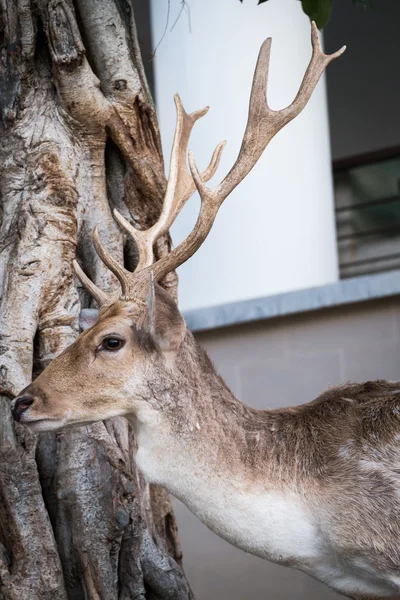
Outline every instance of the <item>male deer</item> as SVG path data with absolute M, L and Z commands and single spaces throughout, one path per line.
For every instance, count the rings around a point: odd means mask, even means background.
M 47 367 L 12 403 L 13 417 L 36 433 L 126 415 L 137 433 L 137 463 L 149 481 L 161 484 L 186 504 L 209 528 L 237 547 L 274 562 L 300 569 L 352 599 L 400 598 L 400 385 L 383 381 L 349 385 L 328 391 L 309 404 L 280 410 L 258 411 L 241 404 L 231 393 L 189 331 L 173 300 L 156 282 L 189 258 L 206 239 L 221 203 L 250 171 L 273 136 L 303 110 L 327 64 L 343 53 L 344 48 L 331 55 L 323 54 L 314 23 L 312 27 L 312 57 L 294 103 L 281 111 L 272 111 L 265 102 L 271 39 L 262 44 L 252 87 L 248 121 L 239 155 L 230 172 L 214 190 L 204 184 L 216 170 L 223 147 L 220 143 L 202 177 L 189 153 L 190 175 L 186 167 L 187 144 L 193 125 L 207 110 L 187 114 L 176 96 L 177 120 L 167 191 L 160 220 L 146 232 L 135 229 L 116 211 L 115 216 L 122 228 L 135 240 L 140 257 L 135 273 L 127 272 L 104 248 L 95 229 L 93 239 L 100 258 L 118 278 L 122 291 L 107 294 L 90 281 L 76 262 L 74 267 L 80 280 L 100 306 L 98 321 Z M 185 241 L 153 265 L 153 243 L 168 229 L 196 187 L 202 202 L 196 226 Z

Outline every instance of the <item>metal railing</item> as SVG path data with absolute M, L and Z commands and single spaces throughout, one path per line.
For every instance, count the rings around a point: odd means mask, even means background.
M 400 268 L 400 147 L 369 155 L 354 157 L 348 161 L 341 161 L 334 164 L 334 181 L 337 237 L 340 269 L 340 276 L 344 278 Z

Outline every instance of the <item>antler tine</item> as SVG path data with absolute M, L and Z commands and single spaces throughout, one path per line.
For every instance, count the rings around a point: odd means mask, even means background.
M 321 76 L 328 64 L 343 54 L 346 49 L 345 45 L 333 54 L 327 55 L 323 52 L 321 45 L 316 23 L 312 20 L 311 30 L 312 56 L 301 84 L 299 91 L 294 100 L 287 108 L 276 112 L 281 114 L 290 121 L 300 113 L 306 105 L 312 94 Z
M 247 175 L 254 166 L 273 137 L 287 124 L 298 115 L 308 102 L 322 74 L 329 63 L 343 54 L 346 47 L 344 46 L 334 54 L 325 55 L 322 50 L 316 25 L 313 20 L 311 28 L 312 56 L 295 99 L 289 106 L 281 110 L 273 111 L 268 105 L 266 97 L 271 46 L 271 38 L 266 39 L 261 47 L 254 75 L 250 99 L 248 119 L 244 136 L 237 160 L 228 174 L 215 190 L 226 198 L 233 190 Z
M 219 165 L 223 150 L 227 142 L 224 140 L 217 144 L 216 148 L 215 148 L 208 166 L 205 170 L 201 175 L 201 178 L 205 181 L 211 179 L 216 172 Z M 197 187 L 193 181 L 191 188 L 194 192 Z
M 223 202 L 224 198 L 217 194 L 216 190 L 211 190 L 206 187 L 195 162 L 193 152 L 189 150 L 189 163 L 192 175 L 201 198 L 201 206 L 198 218 L 193 229 L 187 238 L 171 252 L 160 260 L 154 264 L 154 271 L 155 279 L 159 280 L 172 270 L 178 267 L 189 259 L 197 250 L 202 244 L 210 231 L 220 206 Z
M 177 113 L 177 120 L 170 164 L 170 171 L 162 211 L 158 220 L 153 226 L 146 230 L 139 230 L 132 226 L 118 211 L 114 210 L 115 218 L 123 229 L 135 239 L 139 253 L 139 260 L 136 270 L 138 272 L 153 263 L 153 245 L 158 238 L 168 231 L 186 202 L 196 190 L 196 186 L 186 166 L 186 154 L 189 137 L 195 122 L 205 115 L 209 111 L 208 107 L 188 114 L 184 110 L 180 97 L 177 93 L 174 97 Z M 215 174 L 218 167 L 225 142 L 221 142 L 214 151 L 210 163 L 202 175 L 206 182 Z
M 193 179 L 201 197 L 201 207 L 198 219 L 189 237 L 170 253 L 155 264 L 154 269 L 155 278 L 160 279 L 170 271 L 176 268 L 192 256 L 201 245 L 209 233 L 219 208 L 225 199 L 246 176 L 255 165 L 270 141 L 285 125 L 297 116 L 306 105 L 324 70 L 330 62 L 345 52 L 345 46 L 332 55 L 325 55 L 322 50 L 315 22 L 313 22 L 311 30 L 312 56 L 299 90 L 293 102 L 287 108 L 277 111 L 271 110 L 267 102 L 266 95 L 271 45 L 271 38 L 266 39 L 261 47 L 258 58 L 253 81 L 249 105 L 249 113 L 246 128 L 238 157 L 230 171 L 218 186 L 213 189 L 208 188 L 199 173 L 192 154 L 189 152 L 189 162 Z
M 129 296 L 129 277 L 133 273 L 124 269 L 124 267 L 118 263 L 104 247 L 100 240 L 97 225 L 93 231 L 93 242 L 97 253 L 102 261 L 116 277 L 120 283 L 122 292 L 121 299 Z
M 77 261 L 73 259 L 73 267 L 76 274 L 79 279 L 84 287 L 86 288 L 89 293 L 95 300 L 99 307 L 106 305 L 110 302 L 108 295 L 95 285 L 87 276 L 82 269 Z
M 113 213 L 115 218 L 123 230 L 133 238 L 137 246 L 139 257 L 139 261 L 136 270 L 138 270 L 140 263 L 147 265 L 152 263 L 152 248 L 154 241 L 152 237 L 153 236 L 147 235 L 151 228 L 147 230 L 141 230 L 137 229 L 127 221 L 117 209 L 113 209 Z

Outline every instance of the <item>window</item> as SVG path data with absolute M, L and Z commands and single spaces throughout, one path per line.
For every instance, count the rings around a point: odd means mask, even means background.
M 400 147 L 368 156 L 363 156 L 337 162 L 334 166 L 334 177 L 337 233 L 340 273 L 343 278 L 400 268 Z

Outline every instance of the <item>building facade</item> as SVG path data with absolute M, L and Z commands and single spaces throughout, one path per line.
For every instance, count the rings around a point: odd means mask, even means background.
M 273 408 L 309 402 L 331 385 L 379 378 L 400 379 L 400 170 L 399 66 L 400 46 L 397 30 L 400 14 L 398 0 L 381 0 L 372 13 L 344 1 L 338 2 L 324 36 L 326 52 L 333 52 L 344 44 L 349 47 L 343 57 L 329 66 L 304 112 L 275 137 L 253 171 L 226 201 L 207 240 L 198 253 L 179 270 L 181 306 L 187 321 L 235 394 L 244 402 L 256 408 Z M 190 144 L 200 168 L 205 166 L 216 144 L 223 139 L 229 140 L 214 184 L 226 174 L 236 158 L 246 122 L 249 91 L 258 49 L 265 36 L 273 38 L 268 94 L 270 106 L 276 110 L 289 104 L 297 92 L 311 53 L 309 21 L 296 0 L 270 0 L 260 6 L 253 0 L 169 0 L 151 0 L 149 13 L 138 6 L 144 33 L 147 27 L 156 58 L 147 64 L 154 87 L 164 149 L 171 147 L 175 121 L 173 94 L 178 91 L 188 112 L 211 104 L 210 113 L 196 125 Z M 185 568 L 197 599 L 240 600 L 255 598 L 318 600 L 340 597 L 301 573 L 275 566 L 233 548 L 209 531 L 176 500 L 176 511 L 183 548 Z M 191 200 L 172 229 L 175 245 L 188 234 L 197 216 L 199 201 Z

